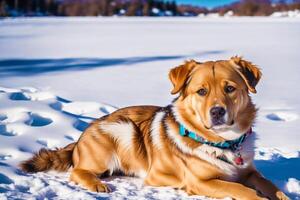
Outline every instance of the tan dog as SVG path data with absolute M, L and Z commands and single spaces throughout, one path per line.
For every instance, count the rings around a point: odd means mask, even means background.
M 102 183 L 98 177 L 105 172 L 121 171 L 125 174 L 138 176 L 143 178 L 146 185 L 157 186 L 170 186 L 184 190 L 189 194 L 204 195 L 209 197 L 220 198 L 231 197 L 235 199 L 244 199 L 251 200 L 267 198 L 274 199 L 289 199 L 277 187 L 257 172 L 253 164 L 255 133 L 251 133 L 251 127 L 256 116 L 256 109 L 249 96 L 249 92 L 256 93 L 255 87 L 261 77 L 261 73 L 257 67 L 239 57 L 234 57 L 229 60 L 201 63 L 190 61 L 170 71 L 169 77 L 174 87 L 171 93 L 179 95 L 172 104 L 166 107 L 146 106 L 137 106 L 120 109 L 91 123 L 77 142 L 69 145 L 62 149 L 52 150 L 43 149 L 31 159 L 22 163 L 21 168 L 27 172 L 47 171 L 52 169 L 60 171 L 66 171 L 72 166 L 70 180 L 92 191 L 103 192 L 110 192 L 108 186 Z

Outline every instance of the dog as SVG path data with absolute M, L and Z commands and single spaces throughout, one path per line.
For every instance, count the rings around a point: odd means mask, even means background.
M 241 57 L 236 56 L 226 60 L 210 61 L 201 63 L 193 60 L 187 61 L 183 64 L 170 70 L 169 78 L 173 86 L 171 94 L 178 95 L 171 104 L 165 107 L 151 106 L 135 106 L 120 109 L 110 114 L 93 121 L 83 133 L 77 142 L 70 144 L 63 148 L 54 150 L 42 149 L 30 159 L 20 164 L 21 170 L 31 173 L 51 170 L 64 171 L 71 170 L 70 181 L 74 182 L 91 191 L 98 192 L 111 192 L 110 188 L 102 182 L 99 177 L 107 172 L 111 175 L 115 172 L 120 171 L 127 175 L 142 177 L 145 185 L 154 186 L 169 186 L 183 190 L 190 195 L 201 195 L 214 198 L 222 198 L 229 197 L 240 200 L 276 199 L 285 200 L 289 198 L 273 184 L 262 176 L 256 169 L 253 163 L 255 134 L 251 129 L 254 123 L 257 112 L 256 106 L 252 103 L 249 93 L 256 93 L 256 87 L 262 75 L 258 67 Z

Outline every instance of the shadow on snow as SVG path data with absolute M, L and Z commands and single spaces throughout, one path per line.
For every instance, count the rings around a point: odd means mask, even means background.
M 272 159 L 268 160 L 255 160 L 255 166 L 257 167 L 258 171 L 262 173 L 266 178 L 270 180 L 274 183 L 280 188 L 284 188 L 285 184 L 288 180 L 290 178 L 294 178 L 298 180 L 300 180 L 300 163 L 299 154 L 297 158 L 286 158 L 279 155 L 275 155 Z M 293 194 L 288 194 L 288 196 L 292 199 L 300 199 L 299 195 Z
M 182 59 L 192 56 L 202 56 L 212 54 L 219 54 L 224 51 L 205 51 L 207 52 L 196 53 L 192 55 L 183 55 L 161 56 L 135 57 L 121 58 L 72 58 L 50 59 L 14 59 L 0 60 L 0 77 L 15 76 L 34 75 L 44 73 L 52 72 L 56 72 L 64 70 L 85 70 L 93 68 L 102 67 L 108 67 L 120 65 L 131 65 L 148 62 L 170 60 L 183 58 Z

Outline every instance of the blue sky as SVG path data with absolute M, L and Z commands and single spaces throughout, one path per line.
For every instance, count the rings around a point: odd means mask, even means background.
M 227 4 L 238 1 L 236 0 L 174 0 L 179 4 L 189 4 L 196 5 L 209 8 L 213 8 L 214 7 L 223 5 Z

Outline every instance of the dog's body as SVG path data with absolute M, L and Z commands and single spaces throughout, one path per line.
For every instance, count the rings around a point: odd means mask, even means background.
M 42 150 L 31 159 L 21 164 L 22 170 L 30 172 L 53 170 L 66 171 L 73 165 L 70 180 L 92 191 L 109 192 L 109 188 L 101 182 L 98 176 L 106 172 L 112 173 L 118 171 L 143 178 L 146 185 L 159 186 L 169 186 L 182 189 L 191 194 L 203 195 L 216 198 L 232 197 L 236 199 L 246 199 L 253 200 L 265 197 L 273 199 L 288 199 L 278 188 L 259 174 L 253 165 L 255 133 L 250 133 L 256 113 L 256 109 L 248 95 L 248 91 L 255 92 L 255 87 L 261 76 L 260 71 L 250 63 L 238 57 L 235 57 L 228 61 L 221 61 L 201 63 L 190 61 L 171 70 L 169 75 L 174 87 L 172 94 L 180 93 L 179 97 L 169 106 L 165 107 L 149 106 L 139 106 L 124 108 L 93 122 L 84 132 L 78 141 L 58 150 Z M 232 146 L 227 147 L 223 144 L 230 144 L 236 141 Z

